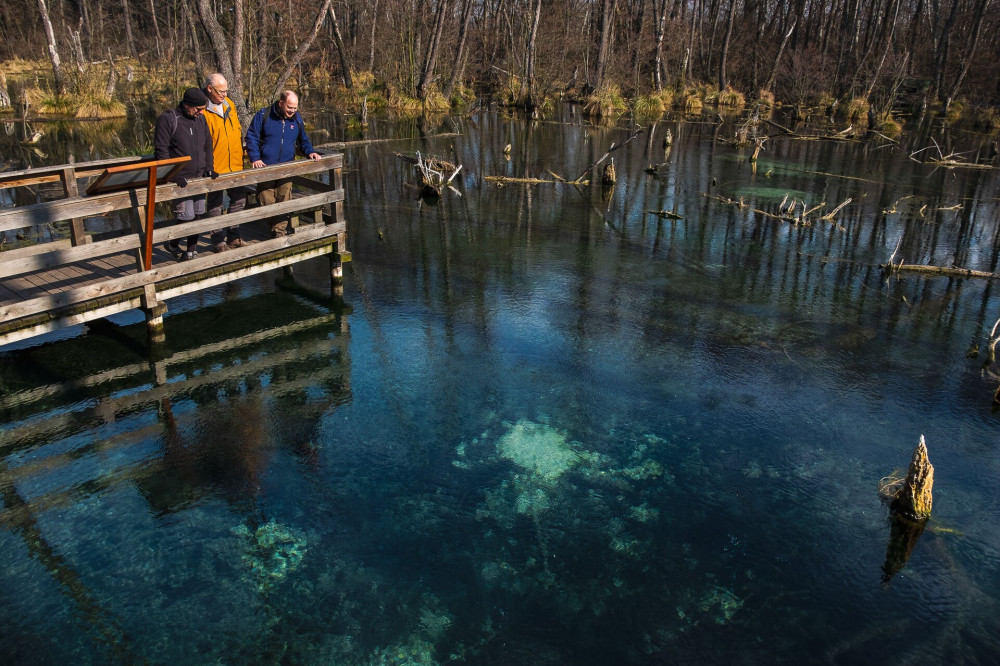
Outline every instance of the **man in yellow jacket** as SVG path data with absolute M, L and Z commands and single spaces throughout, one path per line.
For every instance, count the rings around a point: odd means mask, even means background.
M 209 102 L 204 114 L 212 141 L 215 171 L 222 174 L 243 170 L 244 156 L 242 136 L 242 128 L 233 102 L 228 98 L 228 84 L 222 73 L 216 73 L 207 77 L 204 90 Z M 213 231 L 211 235 L 212 249 L 217 253 L 233 248 L 241 247 L 248 244 L 241 239 L 238 225 Z M 229 214 L 244 210 L 246 202 L 246 191 L 242 186 L 225 190 L 229 198 Z M 207 217 L 222 215 L 223 190 L 208 193 L 207 210 Z

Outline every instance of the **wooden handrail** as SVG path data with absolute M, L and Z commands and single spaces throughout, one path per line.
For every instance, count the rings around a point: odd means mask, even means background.
M 69 220 L 78 217 L 102 216 L 115 211 L 133 208 L 136 203 L 132 200 L 145 201 L 147 188 L 139 188 L 132 191 L 63 199 L 20 207 L 0 210 L 0 232 Z M 298 160 L 294 162 L 220 175 L 217 179 L 202 178 L 190 180 L 183 189 L 172 183 L 156 187 L 156 202 L 163 202 L 239 186 L 244 186 L 277 179 L 301 176 L 343 168 L 343 155 L 338 153 L 323 156 L 318 160 Z
M 123 165 L 145 160 L 152 159 L 151 155 L 145 156 L 135 156 L 74 163 L 54 166 L 33 168 L 24 170 L 5 172 L 0 173 L 0 189 L 40 184 L 59 181 L 65 169 L 70 168 L 75 171 L 76 178 L 87 178 L 96 176 L 106 168 Z

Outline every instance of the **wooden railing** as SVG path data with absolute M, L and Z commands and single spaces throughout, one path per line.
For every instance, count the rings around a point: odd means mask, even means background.
M 0 280 L 62 268 L 78 262 L 132 252 L 135 260 L 121 276 L 111 277 L 99 283 L 0 306 L 0 323 L 119 292 L 147 287 L 161 280 L 211 268 L 259 252 L 272 250 L 268 242 L 175 265 L 144 266 L 140 252 L 147 240 L 144 227 L 146 187 L 134 190 L 89 196 L 70 196 L 57 200 L 0 210 L 0 232 L 70 221 L 72 238 L 0 252 Z M 155 200 L 161 202 L 289 177 L 301 190 L 289 201 L 251 208 L 224 216 L 179 223 L 169 219 L 157 222 L 151 240 L 154 245 L 191 235 L 277 216 L 298 216 L 312 211 L 313 224 L 288 239 L 287 246 L 333 235 L 337 237 L 337 251 L 346 262 L 346 226 L 343 208 L 342 154 L 327 154 L 316 160 L 304 160 L 222 175 L 215 179 L 193 179 L 183 189 L 172 183 L 156 187 Z M 68 194 L 77 189 L 77 178 L 95 176 L 108 166 L 140 161 L 136 158 L 76 164 L 0 175 L 0 188 L 61 181 Z M 129 211 L 131 228 L 119 236 L 86 243 L 83 225 L 84 218 L 111 214 L 117 211 Z M 328 173 L 328 184 L 310 177 Z

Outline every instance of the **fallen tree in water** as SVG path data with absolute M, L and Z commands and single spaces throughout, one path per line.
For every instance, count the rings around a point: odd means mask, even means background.
M 994 279 L 1000 279 L 1000 274 L 984 271 L 979 271 L 955 266 L 949 267 L 944 267 L 929 265 L 906 265 L 901 257 L 898 263 L 893 262 L 902 239 L 901 237 L 887 263 L 878 265 L 886 275 L 906 272 L 922 274 L 955 277 Z

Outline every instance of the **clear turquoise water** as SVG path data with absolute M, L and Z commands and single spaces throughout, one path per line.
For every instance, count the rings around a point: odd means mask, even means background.
M 994 663 L 1000 653 L 999 417 L 990 404 L 1000 378 L 966 352 L 974 341 L 984 350 L 1000 304 L 989 281 L 912 277 L 884 280 L 878 268 L 898 245 L 905 261 L 997 270 L 997 180 L 992 173 L 935 170 L 906 157 L 927 139 L 909 135 L 897 149 L 854 144 L 774 140 L 754 173 L 744 154 L 722 140 L 730 129 L 688 122 L 661 124 L 614 154 L 619 183 L 608 201 L 595 186 L 488 184 L 485 175 L 574 177 L 629 130 L 581 125 L 575 116 L 534 126 L 486 112 L 439 126 L 462 136 L 355 147 L 346 152 L 350 263 L 341 302 L 329 298 L 325 261 L 295 267 L 296 291 L 276 273 L 170 302 L 165 359 L 147 360 L 142 326 L 126 316 L 107 329 L 71 332 L 0 354 L 0 651 L 8 663 L 564 664 L 569 663 Z M 890 521 L 876 493 L 877 480 L 905 464 L 922 433 L 936 467 L 934 516 L 903 568 L 884 580 Z M 392 154 L 417 150 L 464 164 L 455 188 L 435 204 L 415 199 L 409 166 Z M 838 221 L 796 226 L 752 213 L 750 207 L 774 212 L 784 189 L 828 209 L 851 197 Z M 660 141 L 669 125 L 675 145 L 665 156 Z M 659 219 L 648 210 L 676 210 L 682 220 Z M 749 202 L 743 210 L 714 197 Z M 655 177 L 642 169 L 666 161 Z

